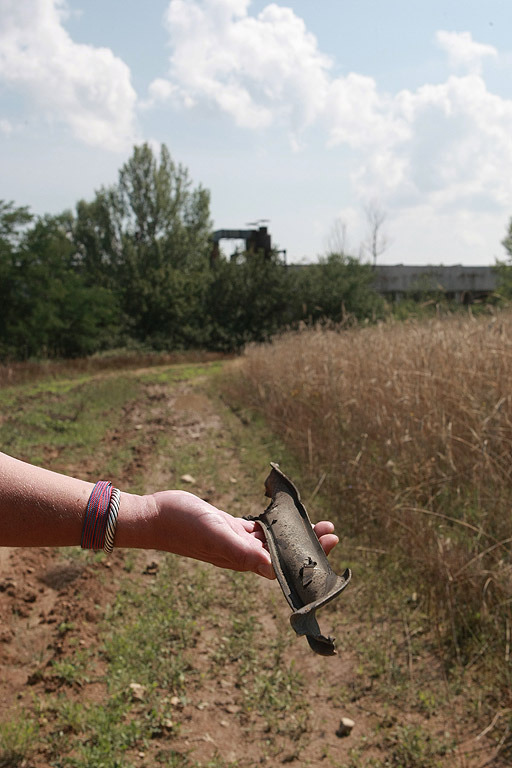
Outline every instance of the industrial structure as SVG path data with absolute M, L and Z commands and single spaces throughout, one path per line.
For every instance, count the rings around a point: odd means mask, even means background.
M 498 279 L 495 269 L 489 266 L 479 266 L 475 267 L 459 265 L 451 266 L 411 266 L 399 264 L 390 266 L 382 265 L 375 267 L 375 279 L 374 286 L 376 291 L 391 301 L 398 301 L 402 298 L 407 297 L 419 298 L 426 293 L 441 293 L 448 299 L 467 304 L 479 299 L 485 299 L 497 290 Z
M 397 265 L 378 265 L 373 268 L 375 273 L 374 286 L 376 291 L 390 301 L 398 301 L 407 297 L 419 299 L 427 294 L 439 293 L 448 299 L 467 304 L 487 298 L 497 291 L 498 277 L 493 266 L 412 266 L 400 264 Z M 219 255 L 220 241 L 226 239 L 243 241 L 245 253 L 263 252 L 267 258 L 272 251 L 271 236 L 266 226 L 257 226 L 268 219 L 250 223 L 251 229 L 221 229 L 214 231 L 211 237 L 212 243 L 212 263 Z M 293 268 L 307 269 L 307 265 L 289 265 Z M 286 250 L 277 251 L 283 254 L 286 262 Z
M 224 229 L 216 230 L 212 235 L 212 240 L 213 244 L 211 257 L 213 261 L 219 256 L 220 241 L 224 239 L 239 240 L 243 240 L 245 244 L 245 252 L 255 252 L 262 251 L 267 258 L 272 250 L 271 237 L 268 232 L 268 228 L 262 225 L 256 229 Z

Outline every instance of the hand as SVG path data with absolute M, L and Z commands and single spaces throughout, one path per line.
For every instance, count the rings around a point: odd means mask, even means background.
M 158 539 L 154 547 L 237 571 L 252 571 L 270 579 L 276 578 L 270 556 L 264 545 L 265 540 L 264 535 L 258 523 L 235 517 L 213 506 L 196 496 L 184 491 L 166 491 L 155 493 L 149 498 L 155 507 L 156 528 Z M 313 526 L 322 547 L 327 555 L 338 542 L 338 537 L 333 533 L 334 527 L 330 521 L 322 521 Z

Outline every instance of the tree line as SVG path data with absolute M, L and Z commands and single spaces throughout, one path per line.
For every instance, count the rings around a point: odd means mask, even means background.
M 148 144 L 135 147 L 132 155 L 120 170 L 116 184 L 98 190 L 91 201 L 80 200 L 73 211 L 34 217 L 27 208 L 0 201 L 0 360 L 84 356 L 109 348 L 139 345 L 157 350 L 197 348 L 225 351 L 236 351 L 251 341 L 264 341 L 283 328 L 326 320 L 339 322 L 348 315 L 358 319 L 381 316 L 384 302 L 373 290 L 372 267 L 341 252 L 331 252 L 314 265 L 302 268 L 285 267 L 277 253 L 254 252 L 212 259 L 210 192 L 201 186 L 194 186 L 186 168 L 174 162 L 165 144 L 157 156 Z

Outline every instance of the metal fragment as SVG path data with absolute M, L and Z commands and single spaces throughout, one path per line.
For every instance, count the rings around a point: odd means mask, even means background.
M 324 636 L 321 632 L 316 617 L 316 610 L 339 595 L 350 581 L 351 573 L 347 568 L 341 577 L 333 571 L 314 531 L 297 489 L 290 479 L 281 471 L 278 464 L 271 462 L 271 470 L 265 482 L 265 493 L 272 501 L 261 515 L 249 518 L 257 521 L 263 529 L 276 575 L 283 592 L 293 612 L 290 618 L 291 625 L 298 635 L 305 635 L 311 648 L 318 654 L 328 656 L 336 654 L 334 638 Z

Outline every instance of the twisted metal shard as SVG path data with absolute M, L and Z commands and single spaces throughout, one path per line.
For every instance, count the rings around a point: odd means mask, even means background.
M 340 577 L 332 569 L 313 529 L 307 512 L 300 499 L 299 491 L 292 482 L 280 469 L 278 464 L 271 463 L 271 470 L 265 482 L 265 493 L 272 501 L 261 515 L 247 518 L 257 521 L 263 529 L 278 582 L 293 612 L 290 618 L 291 625 L 298 635 L 305 635 L 312 650 L 321 655 L 330 656 L 336 654 L 334 638 L 324 636 L 321 632 L 316 617 L 316 610 L 338 596 L 347 586 L 352 575 L 348 567 Z

